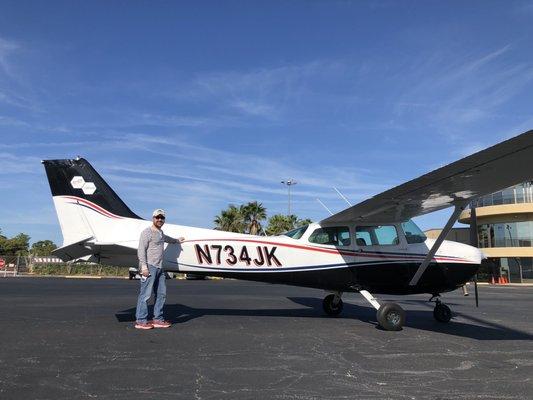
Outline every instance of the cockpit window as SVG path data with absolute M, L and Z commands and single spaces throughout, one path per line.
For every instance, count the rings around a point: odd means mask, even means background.
M 356 226 L 356 242 L 358 246 L 392 245 L 396 245 L 399 244 L 399 239 L 397 231 L 395 225 L 382 225 L 378 226 Z
M 407 221 L 402 223 L 401 226 L 404 231 L 406 239 L 408 244 L 423 243 L 427 238 L 421 230 L 411 219 Z
M 293 239 L 300 239 L 307 229 L 309 225 L 304 225 L 304 226 L 297 228 L 287 232 L 283 233 L 283 235 L 287 236 Z
M 349 228 L 347 227 L 325 227 L 317 229 L 311 234 L 309 238 L 309 242 L 313 243 L 330 245 L 339 246 L 349 246 L 351 242 Z

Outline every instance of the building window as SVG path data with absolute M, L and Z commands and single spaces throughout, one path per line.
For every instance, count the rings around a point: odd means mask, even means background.
M 522 222 L 515 222 L 491 224 L 482 224 L 478 226 L 478 230 L 479 246 L 484 248 L 497 247 L 533 247 L 533 221 L 524 221 Z

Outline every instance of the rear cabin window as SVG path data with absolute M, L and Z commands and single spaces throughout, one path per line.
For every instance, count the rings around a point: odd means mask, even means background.
M 329 245 L 340 246 L 349 246 L 351 242 L 349 228 L 347 227 L 325 227 L 317 229 L 311 234 L 309 238 L 309 242 L 313 243 Z
M 395 245 L 399 244 L 399 240 L 398 233 L 394 225 L 382 225 L 378 226 L 356 226 L 356 242 L 358 246 L 365 246 L 388 245 Z

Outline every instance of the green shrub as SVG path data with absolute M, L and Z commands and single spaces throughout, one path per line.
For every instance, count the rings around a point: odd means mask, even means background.
M 34 274 L 41 275 L 78 275 L 101 276 L 128 276 L 128 269 L 129 268 L 96 264 L 79 263 L 71 264 L 54 264 L 41 263 L 37 264 L 34 264 L 30 271 Z

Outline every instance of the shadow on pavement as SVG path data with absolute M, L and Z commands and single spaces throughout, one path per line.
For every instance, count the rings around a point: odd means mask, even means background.
M 410 328 L 481 340 L 533 340 L 533 335 L 503 325 L 490 322 L 477 318 L 459 313 L 453 314 L 471 320 L 473 324 L 466 323 L 453 320 L 446 324 L 438 322 L 434 319 L 432 310 L 406 310 L 406 321 L 405 326 Z M 174 324 L 180 324 L 199 317 L 208 316 L 292 317 L 309 318 L 336 318 L 326 316 L 322 310 L 322 299 L 310 297 L 288 297 L 289 300 L 307 308 L 261 309 L 200 308 L 189 307 L 181 304 L 165 304 L 165 317 Z M 362 306 L 348 303 L 344 303 L 344 308 L 342 314 L 338 318 L 356 319 L 375 326 L 377 330 L 381 328 L 377 325 L 375 309 L 369 306 Z M 119 322 L 135 322 L 135 308 L 130 308 L 114 314 Z M 150 305 L 149 314 L 153 311 Z

